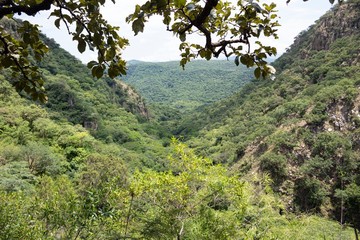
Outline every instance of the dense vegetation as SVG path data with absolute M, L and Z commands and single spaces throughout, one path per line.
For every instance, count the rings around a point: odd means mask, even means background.
M 186 65 L 185 69 L 180 68 L 178 62 L 151 63 L 134 61 L 130 62 L 127 74 L 122 79 L 137 89 L 142 96 L 150 103 L 154 103 L 168 106 L 184 113 L 194 109 L 200 106 L 211 104 L 232 94 L 239 90 L 246 82 L 253 78 L 253 70 L 242 67 L 235 66 L 232 61 L 220 60 L 214 61 L 193 61 Z M 226 81 L 223 80 L 226 75 Z
M 359 0 L 335 8 L 307 31 L 298 36 L 290 50 L 273 64 L 281 71 L 274 80 L 253 80 L 232 96 L 210 105 L 191 111 L 177 123 L 172 116 L 178 114 L 176 109 L 162 106 L 152 113 L 136 91 L 122 82 L 105 78 L 94 80 L 83 65 L 51 40 L 43 38 L 51 50 L 40 67 L 46 79 L 50 99 L 45 106 L 21 96 L 11 86 L 12 80 L 7 71 L 0 72 L 0 239 L 354 239 L 354 229 L 359 229 L 360 196 L 359 161 L 360 139 L 359 124 L 360 98 L 359 48 L 360 36 L 352 22 L 359 22 Z M 327 26 L 343 26 L 330 41 L 319 41 L 310 37 L 329 33 Z M 168 115 L 173 122 L 172 129 L 163 128 L 157 120 L 165 109 L 173 109 Z M 216 98 L 197 98 L 197 105 L 213 102 Z M 170 130 L 187 144 L 171 138 Z M 336 18 L 338 13 L 350 18 Z M 153 64 L 150 69 L 145 71 L 154 72 Z M 229 90 L 219 90 L 227 94 Z
M 136 170 L 134 164 L 141 159 L 148 159 L 146 155 L 156 140 L 147 144 L 142 153 L 126 149 L 127 144 L 104 143 L 90 135 L 88 131 L 79 125 L 74 125 L 62 119 L 51 119 L 51 110 L 36 105 L 18 96 L 8 82 L 1 80 L 1 143 L 0 154 L 1 158 L 0 225 L 0 239 L 70 239 L 75 238 L 92 239 L 141 238 L 151 239 L 168 238 L 213 239 L 233 239 L 239 235 L 244 239 L 256 237 L 261 238 L 271 236 L 284 239 L 290 234 L 296 237 L 300 232 L 306 239 L 312 236 L 344 236 L 344 239 L 351 239 L 351 231 L 341 229 L 336 223 L 316 217 L 300 217 L 293 215 L 280 215 L 281 202 L 273 195 L 268 177 L 259 175 L 255 181 L 257 185 L 240 180 L 223 166 L 213 164 L 212 160 L 198 157 L 184 145 L 174 140 L 168 151 L 169 157 L 164 162 L 167 171 L 156 171 L 159 167 L 154 164 L 151 169 L 144 168 L 145 162 L 138 164 Z
M 235 171 L 249 179 L 255 171 L 267 172 L 273 180 L 272 187 L 281 197 L 286 209 L 291 212 L 306 212 L 317 213 L 334 218 L 343 223 L 347 223 L 359 229 L 360 183 L 359 174 L 360 170 L 359 157 L 359 112 L 360 108 L 359 89 L 360 84 L 359 33 L 354 26 L 359 23 L 359 1 L 349 1 L 349 3 L 334 8 L 313 26 L 299 35 L 287 53 L 280 57 L 274 64 L 280 71 L 275 81 L 255 81 L 247 85 L 232 97 L 215 104 L 183 120 L 176 133 L 186 137 L 190 146 L 196 149 L 197 153 L 211 158 L 218 163 L 228 164 Z

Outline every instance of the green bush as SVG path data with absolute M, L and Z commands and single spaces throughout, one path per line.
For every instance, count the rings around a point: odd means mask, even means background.
M 295 181 L 294 194 L 294 200 L 295 204 L 299 207 L 299 210 L 307 212 L 310 211 L 318 211 L 329 193 L 326 187 L 322 182 L 315 178 L 310 178 L 306 176 Z
M 33 209 L 29 203 L 25 195 L 21 193 L 7 193 L 0 191 L 0 240 L 19 239 L 25 239 L 29 240 L 36 239 L 42 239 L 41 233 L 43 230 L 41 224 L 35 220 L 32 214 Z
M 270 173 L 272 179 L 273 179 L 275 186 L 278 186 L 283 182 L 287 175 L 287 162 L 286 158 L 282 155 L 277 154 L 272 152 L 268 152 L 266 153 L 260 157 L 260 167 L 262 171 L 265 171 Z

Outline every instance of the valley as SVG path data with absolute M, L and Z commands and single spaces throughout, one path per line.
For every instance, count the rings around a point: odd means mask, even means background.
M 154 63 L 135 61 L 128 62 L 127 75 L 112 79 L 106 76 L 95 80 L 87 67 L 51 39 L 41 34 L 42 41 L 51 49 L 38 66 L 44 76 L 48 99 L 46 103 L 36 102 L 23 92 L 18 93 L 13 86 L 16 81 L 7 70 L 0 70 L 0 239 L 345 239 L 358 239 L 360 222 L 360 1 L 353 0 L 334 7 L 307 30 L 300 33 L 288 50 L 271 64 L 276 70 L 275 79 L 254 77 L 254 69 L 236 65 L 231 61 L 219 60 L 190 62 L 182 69 L 179 62 Z M 0 24 L 12 29 L 16 23 L 1 19 Z

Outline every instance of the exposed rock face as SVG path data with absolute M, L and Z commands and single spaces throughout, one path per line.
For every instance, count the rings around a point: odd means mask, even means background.
M 354 130 L 357 126 L 356 127 L 356 122 L 353 120 L 360 117 L 359 113 L 360 95 L 359 95 L 354 102 L 350 105 L 345 101 L 341 100 L 329 106 L 328 112 L 329 120 L 324 122 L 324 129 L 327 131 L 338 131 L 342 132 L 346 131 L 350 131 Z
M 131 87 L 125 83 L 120 81 L 116 81 L 117 85 L 113 87 L 118 87 L 124 90 L 127 96 L 127 101 L 122 103 L 122 106 L 126 109 L 127 109 L 136 114 L 138 114 L 143 117 L 147 119 L 149 119 L 149 112 L 142 97 Z
M 336 39 L 351 35 L 355 33 L 360 33 L 360 1 L 349 1 L 347 2 L 335 7 L 327 14 L 320 20 L 319 24 L 315 27 L 314 32 L 311 37 L 310 50 L 325 50 L 329 49 L 330 44 L 334 42 Z
M 294 40 L 294 43 L 287 49 L 286 54 L 284 54 L 274 62 L 274 65 L 277 69 L 279 73 L 287 68 L 292 64 L 293 64 L 296 58 L 303 60 L 310 58 L 315 51 L 329 50 L 335 41 L 349 37 L 360 36 L 360 0 L 349 0 L 339 5 L 336 5 L 329 11 L 306 30 L 300 32 Z M 352 55 L 344 61 L 337 64 L 342 67 L 351 66 L 360 66 L 360 47 L 359 50 L 353 50 Z

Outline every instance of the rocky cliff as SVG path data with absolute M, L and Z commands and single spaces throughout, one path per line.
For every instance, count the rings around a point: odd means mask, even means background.
M 348 1 L 342 4 L 334 6 L 328 13 L 319 20 L 315 26 L 313 26 L 312 33 L 309 37 L 309 41 L 310 43 L 309 48 L 312 50 L 325 50 L 329 49 L 330 45 L 337 39 L 355 34 L 360 32 L 360 1 Z

